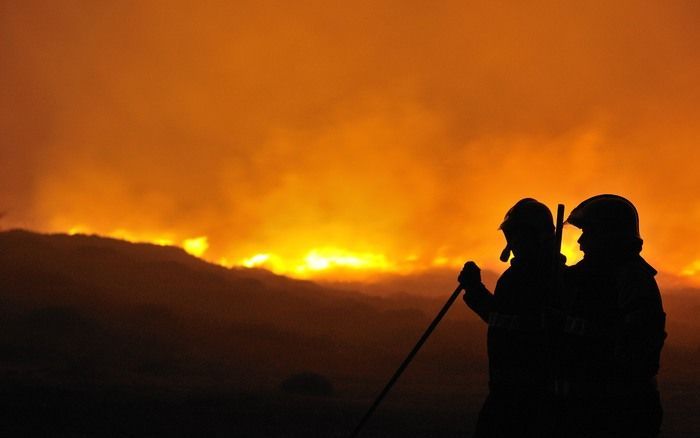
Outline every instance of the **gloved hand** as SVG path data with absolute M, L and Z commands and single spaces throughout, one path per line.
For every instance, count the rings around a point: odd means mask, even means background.
M 474 288 L 480 285 L 481 281 L 480 268 L 472 261 L 468 261 L 464 266 L 458 277 L 458 282 L 466 289 Z

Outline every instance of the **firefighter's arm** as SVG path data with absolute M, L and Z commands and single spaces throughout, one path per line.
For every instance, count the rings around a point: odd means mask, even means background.
M 488 323 L 489 317 L 492 310 L 494 297 L 483 284 L 481 280 L 480 270 L 476 264 L 470 261 L 465 264 L 457 279 L 465 290 L 463 298 L 466 304 L 484 321 Z

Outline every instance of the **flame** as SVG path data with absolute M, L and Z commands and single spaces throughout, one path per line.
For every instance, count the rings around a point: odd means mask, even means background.
M 182 242 L 182 246 L 184 250 L 190 254 L 195 256 L 200 257 L 206 252 L 209 247 L 208 238 L 205 236 L 197 237 L 186 239 Z
M 320 271 L 335 268 L 339 268 L 381 270 L 386 270 L 391 267 L 384 254 L 366 253 L 355 253 L 337 248 L 324 248 L 320 249 L 314 249 L 309 252 L 304 259 L 304 264 L 297 266 L 294 270 L 299 273 L 304 273 L 308 271 Z
M 241 265 L 245 267 L 251 268 L 261 266 L 265 264 L 270 258 L 270 254 L 257 254 L 241 261 Z
M 119 228 L 101 234 L 107 237 L 115 238 L 136 243 L 149 243 L 164 246 L 179 246 L 190 254 L 225 267 L 263 268 L 280 275 L 286 275 L 299 278 L 327 277 L 337 279 L 366 279 L 377 273 L 386 272 L 405 274 L 430 267 L 459 269 L 466 260 L 478 259 L 467 254 L 443 255 L 427 258 L 415 252 L 397 259 L 378 251 L 352 251 L 339 246 L 325 246 L 298 251 L 290 250 L 283 253 L 269 252 L 259 252 L 247 257 L 237 258 L 234 254 L 216 259 L 205 257 L 210 245 L 209 236 L 202 236 L 180 239 L 173 235 L 154 232 L 137 232 Z M 583 253 L 579 250 L 577 241 L 580 235 L 580 230 L 568 226 L 564 231 L 561 251 L 567 258 L 567 264 L 572 265 L 581 260 Z M 679 274 L 694 283 L 700 281 L 700 258 L 685 265 Z M 68 227 L 67 234 L 97 234 L 88 226 L 80 224 Z M 503 269 L 503 264 L 496 262 L 494 257 L 494 263 L 489 262 L 489 258 L 483 257 L 484 262 L 477 260 L 481 267 L 498 272 Z M 494 234 L 494 240 L 497 245 L 502 245 L 502 236 Z
M 166 235 L 158 233 L 136 232 L 120 228 L 103 233 L 98 233 L 84 225 L 76 225 L 68 228 L 66 233 L 70 235 L 76 235 L 81 234 L 85 235 L 92 234 L 100 235 L 133 243 L 148 243 L 160 246 L 176 246 L 177 239 L 170 235 Z M 180 247 L 190 254 L 197 257 L 202 257 L 209 247 L 208 236 L 198 236 L 200 237 L 186 238 L 181 241 Z M 219 262 L 222 266 L 233 266 L 226 258 L 221 258 Z
M 72 227 L 67 231 L 67 234 L 71 235 L 71 236 L 79 234 L 87 234 L 87 227 L 81 225 L 77 225 Z
M 354 252 L 335 247 L 323 247 L 309 250 L 303 257 L 294 257 L 284 258 L 279 255 L 270 253 L 259 253 L 240 261 L 239 265 L 250 268 L 255 267 L 260 267 L 268 269 L 278 274 L 286 274 L 298 277 L 305 278 L 325 272 L 341 270 L 359 272 L 372 272 L 394 270 L 394 264 L 390 263 L 384 254 Z

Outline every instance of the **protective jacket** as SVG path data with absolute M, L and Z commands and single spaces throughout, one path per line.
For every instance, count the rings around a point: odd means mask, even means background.
M 491 386 L 513 386 L 531 387 L 543 384 L 547 377 L 545 363 L 545 341 L 542 312 L 549 286 L 549 267 L 530 264 L 514 258 L 510 266 L 499 279 L 493 295 L 483 286 L 469 290 L 465 293 L 465 301 L 488 325 L 487 339 L 490 379 Z
M 490 393 L 479 415 L 475 437 L 549 436 L 546 432 L 548 419 L 544 407 L 547 383 L 551 380 L 551 368 L 548 363 L 547 346 L 548 339 L 543 322 L 543 311 L 551 285 L 551 264 L 530 262 L 513 258 L 510 266 L 499 279 L 492 295 L 482 284 L 468 289 L 464 297 L 465 302 L 488 324 L 487 341 L 489 365 L 489 381 Z
M 555 379 L 555 392 L 567 405 L 562 423 L 562 436 L 587 436 L 652 437 L 657 436 L 661 420 L 661 408 L 654 378 L 658 372 L 660 354 L 665 338 L 665 316 L 658 287 L 654 278 L 656 271 L 639 254 L 592 259 L 586 258 L 567 270 L 564 298 L 564 318 L 559 347 L 560 354 Z

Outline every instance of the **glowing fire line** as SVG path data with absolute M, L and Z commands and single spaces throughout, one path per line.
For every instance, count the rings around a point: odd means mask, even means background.
M 192 255 L 228 268 L 237 267 L 266 269 L 276 274 L 302 278 L 308 278 L 320 275 L 331 275 L 339 273 L 341 277 L 345 275 L 361 275 L 381 272 L 408 273 L 428 268 L 450 268 L 459 269 L 465 260 L 464 257 L 439 255 L 429 258 L 413 254 L 397 261 L 380 252 L 357 252 L 338 247 L 321 247 L 300 251 L 301 256 L 284 256 L 271 252 L 261 252 L 245 258 L 234 258 L 222 257 L 216 260 L 206 256 L 210 244 L 208 236 L 202 235 L 182 239 L 167 233 L 138 233 L 119 228 L 100 235 L 135 243 L 149 243 L 161 246 L 177 246 Z M 563 238 L 561 253 L 566 256 L 568 265 L 576 264 L 583 256 L 578 247 L 577 236 L 570 233 Z M 692 281 L 700 276 L 700 260 L 694 260 L 685 266 L 680 275 Z M 88 226 L 76 225 L 68 229 L 67 234 L 71 235 L 82 234 L 96 234 Z M 482 267 L 498 270 L 500 264 Z

